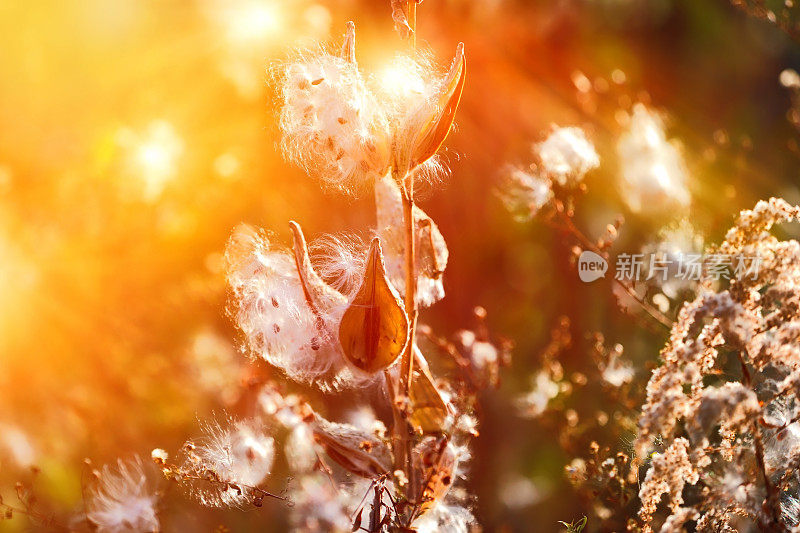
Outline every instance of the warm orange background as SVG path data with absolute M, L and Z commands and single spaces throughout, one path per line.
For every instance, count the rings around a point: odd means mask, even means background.
M 270 69 L 294 46 L 341 37 L 346 19 L 357 22 L 359 62 L 374 69 L 403 45 L 392 29 L 388 0 L 212 0 L 155 2 L 87 0 L 72 2 L 0 2 L 0 412 L 0 494 L 10 494 L 14 480 L 27 477 L 5 450 L 15 428 L 27 435 L 42 473 L 37 486 L 55 512 L 65 513 L 79 506 L 82 459 L 89 456 L 97 464 L 159 447 L 174 450 L 212 413 L 238 413 L 249 376 L 270 373 L 262 364 L 251 368 L 238 352 L 238 336 L 224 312 L 226 297 L 220 254 L 232 227 L 242 221 L 264 226 L 288 242 L 288 219 L 300 220 L 309 236 L 332 231 L 365 230 L 375 221 L 370 198 L 350 199 L 326 192 L 280 156 Z M 421 203 L 439 225 L 452 251 L 446 278 L 448 297 L 421 317 L 446 335 L 471 324 L 470 311 L 477 303 L 487 308 L 492 330 L 517 341 L 513 371 L 507 371 L 502 389 L 485 396 L 471 484 L 478 499 L 475 512 L 487 529 L 557 530 L 556 521 L 580 518 L 587 508 L 568 491 L 561 471 L 568 460 L 543 424 L 516 419 L 509 404 L 523 389 L 557 315 L 572 315 L 577 343 L 562 362 L 569 371 L 588 363 L 583 331 L 602 330 L 639 364 L 655 358 L 664 335 L 644 332 L 617 310 L 607 284 L 581 285 L 568 263 L 564 239 L 539 223 L 515 224 L 494 195 L 505 163 L 530 162 L 529 148 L 552 124 L 584 126 L 596 143 L 604 166 L 587 179 L 589 191 L 580 208 L 579 221 L 596 236 L 623 206 L 618 194 L 613 143 L 620 130 L 614 113 L 642 100 L 671 113 L 670 135 L 682 140 L 690 174 L 693 224 L 712 238 L 718 238 L 738 210 L 772 194 L 798 201 L 796 135 L 784 117 L 791 102 L 777 75 L 800 61 L 797 47 L 776 28 L 748 18 L 722 0 L 516 1 L 426 0 L 419 10 L 419 36 L 445 66 L 459 41 L 467 43 L 468 77 L 457 128 L 446 145 L 452 176 L 425 192 Z M 167 499 L 178 508 L 172 523 L 207 531 L 221 522 L 233 529 L 283 527 L 282 507 L 272 504 L 254 513 L 199 512 L 176 494 Z M 669 217 L 628 214 L 619 249 L 635 252 Z M 532 479 L 541 495 L 531 507 L 509 510 L 500 494 L 516 476 Z M 578 71 L 594 82 L 594 90 L 583 94 L 575 88 Z M 611 81 L 615 68 L 625 72 L 624 84 Z M 326 399 L 327 404 L 352 403 L 354 398 Z M 19 518 L 0 527 L 25 529 Z

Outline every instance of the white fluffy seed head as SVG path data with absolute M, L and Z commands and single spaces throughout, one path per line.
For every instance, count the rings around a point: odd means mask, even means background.
M 695 230 L 687 219 L 682 220 L 663 228 L 655 241 L 643 247 L 642 252 L 648 260 L 644 267 L 649 274 L 651 267 L 659 266 L 651 261 L 658 260 L 662 269 L 666 269 L 667 275 L 657 272 L 647 281 L 648 285 L 656 287 L 667 297 L 674 300 L 680 298 L 681 292 L 694 289 L 700 277 L 700 264 L 699 258 L 704 248 L 703 237 Z
M 413 522 L 413 527 L 419 533 L 466 533 L 470 531 L 475 522 L 475 518 L 469 509 L 462 505 L 457 504 L 449 505 L 445 503 L 438 503 Z
M 388 125 L 383 111 L 373 95 L 368 89 L 356 65 L 342 58 L 322 51 L 304 56 L 286 65 L 281 83 L 281 92 L 283 100 L 280 123 L 284 134 L 283 147 L 287 157 L 300 165 L 310 174 L 329 186 L 345 191 L 354 191 L 370 183 L 384 172 L 389 162 L 389 150 Z
M 521 416 L 528 418 L 536 418 L 542 415 L 548 409 L 550 402 L 560 393 L 560 387 L 558 382 L 554 380 L 550 372 L 546 369 L 542 369 L 533 376 L 531 380 L 532 384 L 532 389 L 525 394 L 517 398 L 516 404 Z
M 394 126 L 399 126 L 398 131 L 416 118 L 416 114 L 430 109 L 435 105 L 435 98 L 440 88 L 441 81 L 430 58 L 421 54 L 414 56 L 399 54 L 393 58 L 391 62 L 376 71 L 369 79 L 369 84 L 379 100 L 390 124 Z
M 626 361 L 622 361 L 618 359 L 612 359 L 602 372 L 602 379 L 607 383 L 615 387 L 620 387 L 623 385 L 632 381 L 635 372 L 631 364 Z
M 317 460 L 317 452 L 312 430 L 305 423 L 299 423 L 292 428 L 286 440 L 284 448 L 288 464 L 293 474 L 312 472 Z
M 779 78 L 781 85 L 787 88 L 792 89 L 800 89 L 800 74 L 796 71 L 792 69 L 785 69 L 780 73 Z
M 205 472 L 213 472 L 223 484 L 206 484 L 196 483 L 194 494 L 203 504 L 216 507 L 225 506 L 239 506 L 247 503 L 254 494 L 251 487 L 256 487 L 265 481 L 272 467 L 274 456 L 274 439 L 266 434 L 263 428 L 258 427 L 255 421 L 239 421 L 225 428 L 216 423 L 205 426 L 203 437 L 195 442 L 182 467 L 185 473 L 199 474 L 203 478 Z
M 582 181 L 587 172 L 598 167 L 600 163 L 598 155 L 593 145 L 588 139 L 582 129 L 575 127 L 555 127 L 545 141 L 535 145 L 534 150 L 538 155 L 543 168 L 549 177 L 562 186 L 571 187 Z
M 435 155 L 414 153 L 428 131 L 426 127 L 441 111 L 443 89 L 452 86 L 454 76 L 463 58 L 463 48 L 459 48 L 451 72 L 445 75 L 438 70 L 429 56 L 420 53 L 397 56 L 383 68 L 364 78 L 355 61 L 355 29 L 350 23 L 341 53 L 333 54 L 321 49 L 299 56 L 282 67 L 279 81 L 282 104 L 280 124 L 283 132 L 283 148 L 287 156 L 329 186 L 348 192 L 355 192 L 384 174 L 392 167 L 403 173 L 415 164 L 417 178 L 432 180 L 448 170 Z M 416 157 L 428 158 L 424 161 L 411 160 Z
M 505 181 L 497 193 L 507 210 L 520 222 L 525 222 L 529 220 L 545 207 L 553 197 L 552 183 L 549 178 L 536 171 L 516 167 L 512 167 L 507 170 Z
M 129 461 L 118 461 L 116 469 L 106 465 L 102 470 L 96 487 L 89 493 L 86 503 L 87 519 L 96 526 L 98 531 L 105 533 L 130 532 L 154 532 L 160 530 L 155 508 L 157 499 L 152 484 L 145 474 L 141 460 L 137 457 Z
M 298 381 L 310 381 L 327 374 L 336 363 L 339 356 L 334 346 L 333 329 L 326 324 L 328 318 L 331 324 L 339 322 L 334 316 L 324 315 L 321 320 L 310 307 L 304 294 L 294 259 L 285 249 L 276 249 L 270 245 L 267 236 L 248 226 L 239 226 L 234 232 L 226 249 L 228 281 L 234 295 L 233 316 L 244 334 L 251 352 L 285 371 L 289 377 Z
M 21 428 L 14 426 L 0 423 L 0 458 L 7 458 L 18 467 L 25 469 L 32 467 L 37 459 L 37 452 L 29 436 Z
M 351 517 L 354 512 L 354 507 L 361 501 L 356 499 L 354 504 L 348 500 L 347 495 L 340 487 L 332 487 L 330 481 L 320 474 L 302 476 L 295 485 L 290 498 L 295 504 L 291 510 L 291 518 L 292 524 L 297 531 L 315 532 L 343 532 L 350 531 L 353 523 Z
M 638 212 L 645 206 L 685 206 L 689 204 L 690 198 L 686 185 L 687 179 L 687 171 L 681 153 L 675 144 L 667 139 L 662 118 L 642 104 L 637 104 L 633 109 L 627 131 L 618 139 L 617 150 L 622 168 L 622 191 L 625 199 L 631 209 Z
M 386 437 L 387 429 L 384 423 L 376 417 L 374 410 L 368 406 L 361 406 L 347 413 L 346 418 L 347 422 L 362 431 L 368 434 L 377 436 L 380 438 Z
M 354 295 L 360 286 L 364 273 L 368 247 L 357 235 L 344 234 L 334 235 L 330 234 L 316 239 L 309 246 L 312 261 L 319 275 L 329 284 L 343 294 L 350 296 Z
M 418 51 L 414 56 L 399 54 L 388 64 L 374 73 L 369 79 L 369 84 L 381 106 L 390 128 L 394 163 L 407 163 L 406 159 L 409 155 L 417 135 L 438 109 L 440 96 L 447 75 L 439 71 L 431 56 Z M 447 172 L 447 167 L 441 163 L 438 157 L 433 157 L 424 163 L 417 171 L 417 178 L 421 180 L 434 181 Z

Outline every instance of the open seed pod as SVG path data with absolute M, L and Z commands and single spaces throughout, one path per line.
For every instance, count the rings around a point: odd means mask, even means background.
M 392 463 L 392 456 L 388 446 L 381 440 L 349 424 L 337 423 L 330 422 L 318 416 L 312 425 L 314 438 L 324 449 L 327 455 L 338 464 L 353 474 L 372 479 L 388 472 Z
M 445 437 L 427 437 L 416 446 L 412 453 L 412 459 L 414 471 L 414 482 L 412 487 L 411 498 L 420 505 L 423 512 L 431 507 L 437 502 L 442 500 L 454 482 L 458 460 L 455 446 Z
M 463 43 L 460 43 L 449 71 L 434 97 L 429 101 L 423 101 L 416 109 L 410 109 L 399 130 L 395 134 L 392 159 L 392 165 L 397 175 L 404 176 L 433 157 L 444 142 L 452 127 L 463 90 L 466 73 L 466 63 Z
M 308 247 L 300 225 L 293 221 L 289 222 L 293 235 L 294 243 L 293 247 L 295 263 L 307 303 L 317 314 L 345 304 L 347 299 L 335 289 L 327 284 L 317 273 L 312 266 L 309 256 Z
M 337 352 L 332 333 L 338 318 L 335 308 L 342 303 L 343 296 L 334 292 L 310 291 L 316 296 L 312 299 L 307 287 L 313 284 L 299 275 L 295 259 L 286 248 L 274 244 L 266 233 L 245 225 L 235 228 L 226 248 L 228 281 L 233 297 L 231 307 L 236 321 L 243 333 L 251 353 L 284 370 L 292 379 L 305 382 L 314 380 L 324 382 L 341 367 L 341 357 Z
M 283 133 L 282 144 L 285 155 L 326 186 L 351 194 L 369 185 L 387 170 L 390 160 L 390 129 L 380 102 L 368 88 L 363 75 L 356 64 L 355 47 L 355 28 L 351 21 L 348 26 L 340 53 L 333 54 L 321 49 L 313 53 L 303 54 L 286 64 L 279 88 L 282 100 L 280 124 Z
M 461 97 L 466 77 L 466 62 L 463 43 L 459 43 L 456 54 L 447 77 L 440 92 L 435 112 L 429 118 L 422 128 L 418 131 L 413 141 L 410 162 L 411 170 L 434 156 L 450 132 Z
M 336 390 L 367 383 L 374 372 L 364 372 L 346 357 L 339 342 L 339 326 L 348 304 L 348 298 L 326 283 L 318 274 L 311 263 L 305 238 L 299 225 L 292 221 L 290 225 L 294 238 L 294 248 L 292 252 L 271 242 L 265 233 L 244 225 L 236 229 L 226 248 L 228 279 L 233 295 L 231 308 L 252 354 L 285 371 L 290 378 L 300 382 L 311 383 L 323 390 Z M 408 328 L 401 308 L 402 321 L 397 323 Z M 401 330 L 401 345 L 405 344 L 405 330 Z
M 343 352 L 350 363 L 366 373 L 373 374 L 390 366 L 402 352 L 408 340 L 409 323 L 400 297 L 387 278 L 380 242 L 376 237 L 370 246 L 362 283 L 358 291 L 343 315 L 339 327 L 339 338 Z

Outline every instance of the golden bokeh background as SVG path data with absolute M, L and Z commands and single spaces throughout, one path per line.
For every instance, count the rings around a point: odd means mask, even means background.
M 309 235 L 348 230 L 365 231 L 375 222 L 370 196 L 354 199 L 327 192 L 280 156 L 273 74 L 293 48 L 339 40 L 347 19 L 357 22 L 359 63 L 375 71 L 404 45 L 393 30 L 388 0 L 115 0 L 0 2 L 0 456 L 0 493 L 8 498 L 33 463 L 41 470 L 36 482 L 47 508 L 63 516 L 79 507 L 83 458 L 101 464 L 158 447 L 173 449 L 196 432 L 198 419 L 241 409 L 253 378 L 271 373 L 264 365 L 251 365 L 240 352 L 236 331 L 225 313 L 226 295 L 221 253 L 232 228 L 241 221 L 263 226 L 288 243 L 288 219 L 300 221 Z M 799 47 L 773 26 L 751 19 L 722 0 L 426 0 L 419 10 L 419 39 L 446 66 L 459 40 L 467 45 L 468 79 L 457 123 L 444 156 L 453 173 L 440 184 L 425 188 L 421 202 L 447 238 L 452 256 L 445 279 L 448 297 L 421 317 L 444 335 L 470 325 L 474 305 L 486 307 L 492 331 L 516 340 L 514 363 L 499 391 L 486 394 L 471 476 L 477 516 L 487 529 L 557 531 L 556 521 L 580 518 L 589 503 L 574 500 L 562 476 L 567 458 L 542 426 L 515 418 L 508 400 L 523 390 L 557 316 L 569 313 L 576 332 L 601 330 L 614 342 L 625 341 L 627 355 L 639 363 L 655 360 L 664 334 L 643 332 L 618 310 L 607 284 L 582 285 L 569 264 L 567 239 L 543 225 L 514 223 L 494 194 L 507 164 L 530 161 L 530 144 L 543 138 L 551 124 L 584 126 L 597 145 L 603 166 L 589 177 L 578 217 L 594 236 L 620 211 L 628 218 L 618 247 L 635 252 L 660 226 L 684 215 L 711 240 L 717 239 L 738 210 L 772 194 L 798 201 L 797 133 L 786 119 L 791 100 L 777 80 L 781 70 L 800 64 Z M 681 140 L 689 171 L 692 205 L 686 213 L 664 213 L 654 204 L 638 214 L 627 212 L 618 190 L 614 143 L 621 130 L 618 114 L 640 101 L 668 112 L 670 136 Z M 233 529 L 285 527 L 279 504 L 248 513 L 199 511 L 176 496 L 180 508 L 167 530 L 209 530 L 221 523 Z M 533 481 L 537 496 L 521 508 L 502 496 L 518 477 Z M 586 340 L 579 333 L 563 364 L 568 370 L 586 363 Z M 30 527 L 23 518 L 0 524 L 12 532 Z

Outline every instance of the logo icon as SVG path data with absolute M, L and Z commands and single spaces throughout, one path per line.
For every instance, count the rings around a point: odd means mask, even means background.
M 589 250 L 585 250 L 580 254 L 578 261 L 578 273 L 582 282 L 591 282 L 605 276 L 608 269 L 608 264 L 605 258 L 598 254 Z

